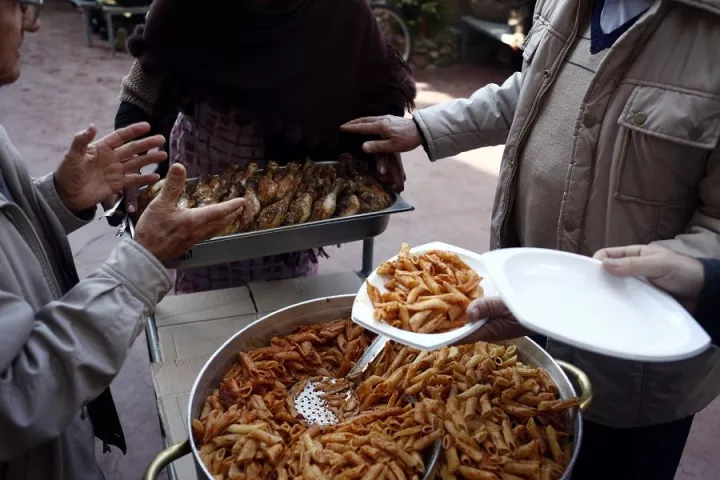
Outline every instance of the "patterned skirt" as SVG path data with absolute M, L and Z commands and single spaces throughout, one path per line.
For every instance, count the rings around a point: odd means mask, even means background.
M 240 125 L 234 120 L 234 112 L 220 113 L 204 104 L 197 102 L 192 117 L 180 113 L 174 125 L 170 138 L 170 163 L 181 163 L 187 170 L 188 178 L 197 177 L 204 173 L 217 174 L 236 164 L 243 166 L 253 160 L 263 169 L 265 162 L 263 140 L 256 135 L 252 124 Z M 242 286 L 255 281 L 269 281 L 317 275 L 318 269 L 317 258 L 325 253 L 310 250 L 242 261 L 216 266 L 176 271 L 176 293 L 189 293 Z

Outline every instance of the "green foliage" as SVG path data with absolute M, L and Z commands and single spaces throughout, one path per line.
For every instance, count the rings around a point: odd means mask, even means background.
M 414 36 L 432 36 L 443 30 L 446 25 L 446 2 L 442 0 L 395 0 L 395 4 L 401 9 L 410 27 L 413 31 Z

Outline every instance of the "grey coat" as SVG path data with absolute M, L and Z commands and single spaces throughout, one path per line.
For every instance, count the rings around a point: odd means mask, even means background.
M 564 188 L 556 231 L 540 246 L 589 256 L 604 247 L 656 243 L 677 252 L 699 257 L 720 257 L 720 7 L 720 0 L 658 0 L 615 42 L 596 69 L 590 87 L 581 91 L 580 107 L 570 113 L 575 120 L 568 133 L 573 147 L 563 171 Z M 592 3 L 588 0 L 541 0 L 536 3 L 534 24 L 525 42 L 523 71 L 513 74 L 502 86 L 492 85 L 480 89 L 469 99 L 459 99 L 415 112 L 414 117 L 423 132 L 432 161 L 483 146 L 505 144 L 492 218 L 491 249 L 521 246 L 516 228 L 515 206 L 519 165 L 526 166 L 523 150 L 545 104 L 553 96 L 578 95 L 574 91 L 552 89 L 581 31 L 581 22 Z M 622 428 L 659 424 L 684 418 L 705 408 L 720 392 L 720 349 L 714 347 L 693 359 L 665 364 L 652 364 L 612 359 L 551 341 L 548 349 L 553 356 L 574 363 L 591 377 L 596 396 L 585 418 L 611 427 Z M 548 229 L 537 222 L 529 228 Z
M 93 431 L 85 407 L 105 390 L 119 371 L 134 341 L 143 329 L 144 320 L 171 287 L 169 272 L 148 252 L 132 240 L 122 240 L 104 264 L 86 279 L 78 281 L 66 235 L 91 221 L 94 211 L 78 218 L 64 207 L 55 190 L 53 174 L 33 181 L 4 131 L 0 126 L 0 167 L 15 204 L 0 193 L 0 480 L 69 480 L 96 479 L 101 477 L 94 456 Z

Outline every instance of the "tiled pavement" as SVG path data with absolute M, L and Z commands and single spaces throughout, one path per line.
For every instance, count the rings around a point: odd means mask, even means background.
M 4 88 L 0 94 L 0 120 L 36 176 L 53 169 L 69 144 L 73 133 L 82 129 L 90 122 L 96 122 L 101 132 L 108 132 L 112 127 L 120 80 L 129 67 L 131 61 L 122 54 L 111 60 L 107 47 L 100 42 L 92 50 L 85 47 L 81 16 L 66 7 L 67 2 L 50 2 L 43 15 L 43 25 L 40 33 L 28 37 L 22 50 L 23 76 L 17 84 Z M 417 208 L 414 212 L 400 215 L 392 220 L 386 233 L 377 239 L 375 249 L 376 262 L 393 255 L 403 241 L 417 244 L 439 240 L 478 251 L 485 251 L 488 244 L 488 229 L 501 146 L 466 153 L 456 158 L 430 164 L 422 151 L 406 154 L 404 160 L 409 180 L 404 197 Z M 102 466 L 109 479 L 139 478 L 145 466 L 161 446 L 144 338 L 137 342 L 123 371 L 114 384 L 114 392 L 128 436 L 130 451 L 127 457 L 115 454 L 101 457 Z M 677 479 L 716 479 L 720 461 L 716 453 L 720 444 L 716 432 L 720 431 L 720 403 L 716 402 L 697 418 Z M 467 96 L 476 88 L 490 82 L 501 81 L 507 73 L 496 67 L 458 67 L 445 71 L 421 75 L 419 106 L 426 106 L 459 96 Z M 80 274 L 87 275 L 101 263 L 116 242 L 114 230 L 99 220 L 71 237 Z M 351 244 L 327 249 L 332 257 L 322 263 L 322 272 L 360 269 L 361 244 Z

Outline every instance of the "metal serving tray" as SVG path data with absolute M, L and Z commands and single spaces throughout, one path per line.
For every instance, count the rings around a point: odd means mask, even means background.
M 259 231 L 248 232 L 227 236 L 217 237 L 198 244 L 187 252 L 180 258 L 167 264 L 168 268 L 185 269 L 210 266 L 243 260 L 371 239 L 383 233 L 388 228 L 390 215 L 414 210 L 413 206 L 408 203 L 399 195 L 393 194 L 395 199 L 393 205 L 381 211 L 294 225 Z M 134 226 L 130 216 L 125 216 L 118 231 L 118 236 L 128 233 L 134 238 Z M 124 205 L 122 197 L 113 208 L 104 215 L 111 216 Z M 338 163 L 335 161 L 318 161 L 315 165 L 325 165 Z M 199 178 L 187 179 L 188 184 L 198 182 Z M 259 170 L 258 174 L 262 174 L 264 170 Z
M 187 252 L 184 256 L 166 265 L 170 268 L 183 269 L 211 266 L 230 262 L 353 242 L 376 237 L 383 233 L 389 225 L 390 215 L 414 210 L 413 206 L 408 203 L 400 196 L 396 194 L 394 205 L 384 210 L 342 218 L 336 218 L 267 230 L 250 232 L 214 238 L 198 244 Z M 128 233 L 134 237 L 134 227 L 130 218 L 126 218 L 121 227 L 121 233 Z

